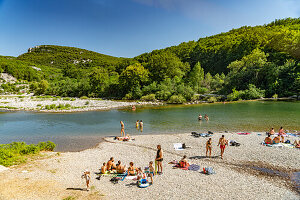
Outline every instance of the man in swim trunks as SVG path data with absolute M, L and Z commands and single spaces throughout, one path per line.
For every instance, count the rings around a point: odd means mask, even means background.
M 162 173 L 163 168 L 162 165 L 163 157 L 163 153 L 161 147 L 161 145 L 157 145 L 157 150 L 158 148 L 155 161 L 157 162 L 157 166 L 158 168 L 157 172 L 160 176 L 163 172 Z
M 222 136 L 219 140 L 218 147 L 220 144 L 221 154 L 221 159 L 223 159 L 223 155 L 225 150 L 225 146 L 228 145 L 227 139 L 226 141 L 224 134 L 223 136 L 222 134 Z
M 126 170 L 125 171 L 125 166 L 121 164 L 121 162 L 119 159 L 117 166 L 116 165 L 116 170 L 118 174 L 123 174 Z
M 264 142 L 267 144 L 272 144 L 273 142 L 272 141 L 272 137 L 271 139 L 270 134 L 267 134 L 269 135 L 265 138 Z
M 107 163 L 107 170 L 110 171 L 114 169 L 116 169 L 116 165 L 114 163 L 114 159 L 112 156 L 109 161 Z
M 124 124 L 121 120 L 120 122 L 121 126 L 121 138 L 123 135 L 123 133 L 125 138 Z

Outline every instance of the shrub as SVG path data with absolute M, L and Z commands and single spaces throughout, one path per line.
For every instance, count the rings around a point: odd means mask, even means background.
M 156 96 L 157 99 L 161 100 L 165 100 L 165 101 L 169 99 L 172 94 L 171 92 L 163 90 L 156 92 L 155 96 Z
M 206 94 L 208 91 L 208 89 L 204 87 L 200 87 L 199 90 L 199 94 Z
M 79 98 L 85 100 L 89 98 L 87 96 L 83 96 Z
M 235 101 L 241 98 L 241 92 L 240 92 L 235 89 L 234 89 L 231 91 L 233 92 L 228 95 L 227 96 L 227 100 L 230 101 Z
M 168 103 L 175 104 L 181 104 L 187 101 L 186 100 L 180 93 L 179 95 L 175 95 L 171 96 L 168 102 Z
M 142 101 L 155 101 L 156 100 L 155 95 L 156 94 L 151 94 L 143 96 L 141 98 Z
M 209 103 L 213 103 L 217 102 L 217 98 L 213 96 L 212 96 L 207 100 Z
M 15 142 L 8 144 L 4 144 L 0 145 L 0 165 L 7 166 L 18 164 L 25 162 L 28 156 L 29 155 L 33 155 L 37 154 L 41 151 L 53 151 L 56 145 L 53 142 L 50 141 L 46 142 L 41 142 L 37 145 L 33 144 L 28 145 L 24 142 Z
M 243 94 L 241 95 L 243 99 L 248 99 L 246 100 L 252 99 L 256 99 L 261 98 L 265 96 L 265 90 L 261 90 L 254 85 L 253 84 L 249 84 L 248 89 L 243 91 Z
M 277 99 L 278 98 L 278 94 L 274 94 L 272 97 L 272 98 Z
M 85 105 L 89 105 L 89 103 L 91 102 L 87 101 L 86 100 Z

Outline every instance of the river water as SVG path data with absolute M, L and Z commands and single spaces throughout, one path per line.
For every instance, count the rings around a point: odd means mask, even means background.
M 58 150 L 76 151 L 96 145 L 100 141 L 102 136 L 114 136 L 120 134 L 120 120 L 124 121 L 125 125 L 125 131 L 131 135 L 142 134 L 156 134 L 179 133 L 195 131 L 199 132 L 214 131 L 241 131 L 245 132 L 256 131 L 268 131 L 272 126 L 277 130 L 282 126 L 291 132 L 297 131 L 300 132 L 300 102 L 248 101 L 246 102 L 209 104 L 177 106 L 143 107 L 139 108 L 135 111 L 123 109 L 104 111 L 72 113 L 46 113 L 24 112 L 0 112 L 0 143 L 8 143 L 14 141 L 24 141 L 28 143 L 36 143 L 40 141 L 52 140 L 58 144 Z M 143 120 L 144 128 L 142 133 L 135 128 L 135 124 L 136 120 Z M 211 119 L 207 122 L 203 120 L 199 122 L 197 118 L 200 112 L 204 116 L 206 113 Z

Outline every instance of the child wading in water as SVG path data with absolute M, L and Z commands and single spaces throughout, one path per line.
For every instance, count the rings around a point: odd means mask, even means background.
M 89 187 L 90 179 L 91 179 L 90 175 L 90 171 L 86 170 L 85 169 L 83 176 L 82 174 L 82 178 L 85 178 L 87 187 L 87 189 L 85 190 L 89 191 L 90 190 Z

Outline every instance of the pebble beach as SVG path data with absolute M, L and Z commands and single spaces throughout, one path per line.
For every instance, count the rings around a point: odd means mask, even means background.
M 205 158 L 205 144 L 207 137 L 194 138 L 190 133 L 157 135 L 143 135 L 135 136 L 135 140 L 129 142 L 117 141 L 110 137 L 105 139 L 97 147 L 78 152 L 69 152 L 61 153 L 57 152 L 43 153 L 39 158 L 29 161 L 25 164 L 11 167 L 7 170 L 0 172 L 0 199 L 70 199 L 175 199 L 293 199 L 300 199 L 299 186 L 293 178 L 293 174 L 300 171 L 300 149 L 284 147 L 280 148 L 264 146 L 260 144 L 265 139 L 265 134 L 254 132 L 248 135 L 240 135 L 233 133 L 215 133 L 212 137 L 212 158 Z M 126 179 L 115 184 L 110 182 L 111 176 L 99 177 L 98 172 L 103 162 L 107 162 L 110 157 L 114 157 L 116 163 L 119 159 L 128 167 L 130 161 L 134 162 L 135 166 L 144 168 L 156 157 L 156 144 L 161 144 L 164 153 L 163 174 L 154 176 L 154 184 L 146 188 L 138 188 L 135 181 Z M 196 171 L 177 169 L 173 169 L 173 165 L 167 163 L 173 160 L 179 160 L 183 155 L 187 155 L 188 163 L 199 165 L 201 170 Z M 222 134 L 224 134 L 226 139 L 234 140 L 240 143 L 240 147 L 228 146 L 225 150 L 224 159 L 220 159 L 220 150 L 217 143 Z M 91 191 L 85 191 L 85 183 L 81 176 L 85 168 L 91 172 Z M 182 150 L 174 150 L 173 143 L 185 143 L 189 148 Z M 209 175 L 201 173 L 203 167 L 213 167 L 215 174 Z M 275 173 L 264 173 L 256 169 L 263 168 L 270 170 Z M 293 141 L 300 137 L 288 136 L 289 140 Z

